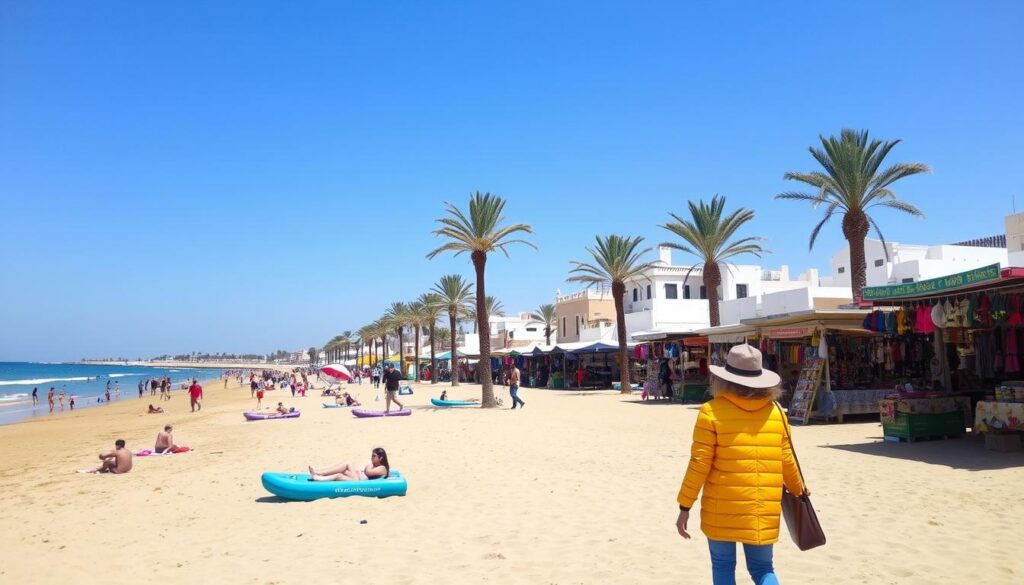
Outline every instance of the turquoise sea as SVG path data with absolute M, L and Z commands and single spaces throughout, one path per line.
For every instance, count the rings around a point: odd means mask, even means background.
M 169 376 L 172 381 L 172 388 L 178 389 L 182 383 L 193 379 L 206 380 L 219 377 L 224 370 L 208 368 L 174 368 L 66 363 L 0 362 L 0 424 L 8 424 L 28 417 L 48 414 L 47 393 L 51 386 L 56 394 L 63 390 L 66 394 L 64 409 L 69 410 L 69 398 L 74 395 L 77 409 L 99 406 L 105 403 L 105 394 L 109 382 L 112 401 L 132 398 L 138 400 L 138 381 Z M 31 396 L 34 388 L 38 390 L 38 404 L 33 405 Z M 150 396 L 147 389 L 145 397 Z

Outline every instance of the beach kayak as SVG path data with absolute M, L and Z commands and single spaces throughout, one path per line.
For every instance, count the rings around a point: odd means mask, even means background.
M 477 402 L 458 400 L 443 400 L 436 398 L 431 398 L 431 402 L 434 406 L 443 407 L 477 407 L 481 405 Z
M 392 470 L 388 478 L 371 480 L 315 482 L 311 481 L 309 474 L 282 473 L 266 472 L 261 477 L 263 487 L 272 494 L 285 499 L 300 501 L 310 501 L 322 498 L 333 498 L 353 496 L 379 497 L 402 496 L 407 494 L 407 481 L 399 472 Z
M 360 409 L 352 409 L 352 414 L 357 417 L 362 418 L 368 418 L 390 416 L 407 416 L 411 415 L 411 410 L 407 409 L 392 411 L 386 413 L 383 411 L 375 411 Z
M 261 420 L 296 418 L 300 416 L 300 411 L 294 411 L 286 414 L 274 413 L 275 414 L 255 412 L 244 412 L 243 414 L 246 419 L 250 421 Z

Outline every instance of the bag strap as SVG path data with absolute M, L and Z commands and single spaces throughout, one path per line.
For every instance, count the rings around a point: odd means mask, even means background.
M 774 401 L 775 408 L 777 409 L 782 419 L 785 434 L 790 443 L 791 451 L 793 455 L 805 492 L 806 492 L 806 482 L 803 475 L 801 466 L 797 455 L 795 449 L 790 431 L 790 427 L 787 416 L 782 409 L 780 405 L 777 401 Z

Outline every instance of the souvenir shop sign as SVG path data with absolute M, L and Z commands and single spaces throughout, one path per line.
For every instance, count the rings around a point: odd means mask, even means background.
M 1000 264 L 994 264 L 980 268 L 937 278 L 917 282 L 894 285 L 867 287 L 863 288 L 862 294 L 864 300 L 873 300 L 930 295 L 962 287 L 996 280 L 1000 280 Z
M 764 335 L 769 338 L 778 340 L 785 339 L 798 339 L 813 336 L 815 329 L 814 325 L 804 327 L 786 327 L 771 329 L 764 332 Z

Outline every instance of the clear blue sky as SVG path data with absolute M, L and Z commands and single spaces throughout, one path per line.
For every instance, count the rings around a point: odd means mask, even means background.
M 445 272 L 472 273 L 468 258 L 423 259 L 437 241 L 429 234 L 447 199 L 463 204 L 472 190 L 490 191 L 508 198 L 508 219 L 533 224 L 540 252 L 516 248 L 510 261 L 497 256 L 488 264 L 488 289 L 511 310 L 531 310 L 563 288 L 569 259 L 580 259 L 596 233 L 642 234 L 654 245 L 668 234 L 656 226 L 691 199 L 723 193 L 731 206 L 750 206 L 758 214 L 748 233 L 768 237 L 767 266 L 822 267 L 842 242 L 838 221 L 808 255 L 807 238 L 817 215 L 799 204 L 771 200 L 787 186 L 783 172 L 814 168 L 806 147 L 843 127 L 867 128 L 879 138 L 902 138 L 891 159 L 926 162 L 935 173 L 898 184 L 897 194 L 926 211 L 924 222 L 883 211 L 876 216 L 889 240 L 937 244 L 998 233 L 1021 188 L 1024 3 L 1016 2 L 727 2 L 685 3 L 517 2 L 343 2 L 0 2 L 0 271 L 0 360 L 38 360 L 193 351 L 261 352 L 307 347 L 375 319 L 390 301 L 414 298 Z

